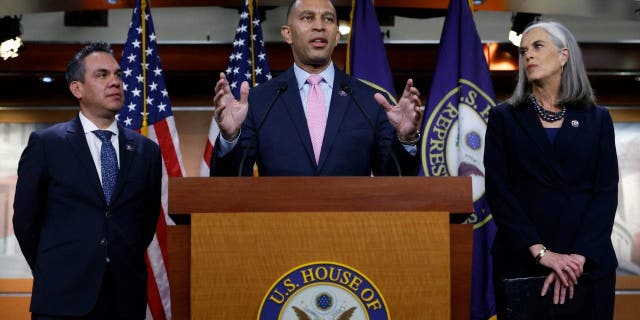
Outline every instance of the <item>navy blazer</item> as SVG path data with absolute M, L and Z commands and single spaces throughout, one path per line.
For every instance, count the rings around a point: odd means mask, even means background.
M 492 251 L 495 258 L 515 261 L 519 256 L 534 265 L 528 247 L 539 242 L 554 252 L 569 254 L 576 253 L 586 257 L 585 272 L 601 274 L 615 270 L 617 262 L 611 239 L 612 228 L 617 205 L 618 173 L 613 124 L 608 111 L 602 107 L 567 108 L 565 118 L 553 144 L 549 140 L 535 112 L 528 103 L 517 108 L 504 103 L 490 110 L 485 146 L 486 194 L 497 228 L 497 232 Z
M 376 90 L 353 78 L 336 68 L 329 113 L 319 163 L 316 163 L 306 119 L 293 66 L 280 76 L 252 89 L 249 96 L 249 108 L 247 117 L 242 126 L 240 139 L 235 148 L 223 157 L 213 156 L 210 167 L 212 176 L 237 176 L 241 159 L 246 151 L 246 159 L 243 166 L 242 175 L 251 175 L 253 164 L 257 162 L 260 175 L 269 176 L 369 176 L 372 172 L 376 175 L 398 175 L 397 169 L 391 154 L 395 153 L 403 175 L 416 175 L 418 168 L 418 159 L 407 152 L 399 142 L 383 108 L 373 98 Z M 353 99 L 359 102 L 375 128 L 371 127 L 362 113 L 357 107 Z M 257 129 L 267 110 L 268 106 L 275 98 L 275 102 L 259 131 Z M 353 98 L 341 89 L 344 83 L 353 90 Z M 278 97 L 278 90 L 284 82 L 288 89 Z M 214 149 L 218 149 L 218 140 Z
M 111 206 L 106 203 L 99 177 L 89 149 L 80 120 L 77 116 L 71 121 L 54 125 L 46 129 L 32 133 L 19 162 L 17 187 L 15 195 L 13 224 L 17 239 L 34 276 L 33 290 L 30 311 L 39 314 L 71 316 L 81 316 L 91 311 L 97 300 L 106 267 L 106 258 L 110 259 L 109 266 L 118 309 L 126 314 L 128 319 L 144 319 L 146 311 L 146 267 L 144 254 L 153 237 L 160 210 L 161 172 L 161 158 L 158 144 L 132 131 L 118 126 L 120 166 Z

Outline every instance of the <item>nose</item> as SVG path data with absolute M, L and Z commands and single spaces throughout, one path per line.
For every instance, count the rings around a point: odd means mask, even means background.
M 112 87 L 121 87 L 122 83 L 122 79 L 118 76 L 117 75 L 113 75 L 110 80 L 109 82 L 109 86 Z
M 313 21 L 312 26 L 313 30 L 320 31 L 325 29 L 325 27 L 323 23 L 322 18 L 314 18 Z

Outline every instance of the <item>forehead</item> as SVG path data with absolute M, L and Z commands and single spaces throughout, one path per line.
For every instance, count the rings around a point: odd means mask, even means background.
M 84 65 L 86 70 L 93 70 L 100 69 L 115 70 L 120 68 L 113 56 L 105 52 L 93 52 L 85 57 L 84 61 Z
M 550 41 L 550 37 L 548 33 L 542 28 L 534 28 L 532 29 L 522 36 L 521 46 L 526 46 L 531 44 L 537 41 L 543 41 L 548 42 Z
M 329 12 L 335 14 L 336 12 L 335 8 L 329 0 L 299 0 L 294 4 L 292 8 L 292 12 L 297 15 L 303 12 L 311 12 L 324 13 Z

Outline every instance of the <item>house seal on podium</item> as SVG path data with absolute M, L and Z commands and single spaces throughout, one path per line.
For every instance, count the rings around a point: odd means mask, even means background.
M 386 320 L 390 319 L 386 303 L 383 297 L 372 281 L 360 272 L 346 265 L 334 262 L 319 261 L 301 265 L 291 270 L 278 279 L 267 292 L 261 304 L 258 314 L 258 320 L 270 320 L 274 319 L 283 320 L 338 320 L 357 319 Z

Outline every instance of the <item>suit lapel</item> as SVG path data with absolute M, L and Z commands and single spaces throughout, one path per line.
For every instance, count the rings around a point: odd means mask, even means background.
M 563 173 L 557 158 L 556 153 L 537 115 L 528 103 L 523 110 L 514 111 L 514 116 L 521 127 L 522 127 L 529 137 L 540 150 L 540 156 L 544 161 L 548 167 L 552 168 L 559 177 L 563 177 Z M 567 119 L 565 119 L 563 126 L 566 126 Z
M 106 201 L 98 173 L 90 151 L 88 145 L 79 117 L 78 117 L 67 123 L 67 127 L 66 138 L 73 150 L 73 152 L 85 173 L 85 177 L 89 177 L 90 184 L 100 198 L 106 203 Z
M 118 126 L 119 153 L 120 157 L 120 167 L 119 167 L 116 185 L 114 193 L 112 197 L 112 202 L 113 204 L 122 190 L 123 190 L 126 179 L 127 180 L 132 162 L 136 153 L 137 146 L 132 138 L 128 136 L 126 131 L 120 126 Z
M 556 138 L 554 146 L 554 152 L 558 160 L 562 160 L 566 157 L 571 155 L 570 147 L 575 141 L 576 136 L 581 129 L 589 125 L 586 120 L 584 110 L 578 110 L 574 108 L 567 108 L 567 109 L 563 124 Z
M 292 67 L 287 70 L 285 75 L 283 75 L 283 80 L 288 83 L 288 90 L 283 94 L 283 98 L 282 100 L 290 117 L 291 121 L 297 132 L 306 152 L 308 159 L 316 168 L 315 157 L 309 132 L 306 117 L 304 112 L 297 81 Z
M 341 93 L 340 85 L 348 79 L 346 74 L 334 66 L 335 74 L 332 92 L 332 96 L 330 102 L 330 106 L 323 142 L 321 154 L 319 161 L 318 168 L 320 170 L 328 157 L 332 146 L 335 141 L 349 105 L 350 100 L 349 96 Z

